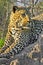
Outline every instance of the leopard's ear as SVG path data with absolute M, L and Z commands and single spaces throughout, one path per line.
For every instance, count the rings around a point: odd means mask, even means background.
M 13 6 L 13 10 L 14 14 L 15 12 L 18 8 L 17 6 Z

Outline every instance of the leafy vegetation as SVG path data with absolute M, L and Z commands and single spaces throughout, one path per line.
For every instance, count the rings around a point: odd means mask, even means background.
M 0 49 L 4 44 L 5 39 L 0 39 Z

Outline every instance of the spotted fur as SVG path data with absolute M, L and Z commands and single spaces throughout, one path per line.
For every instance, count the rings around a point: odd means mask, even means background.
M 8 26 L 8 31 L 6 36 L 5 43 L 2 49 L 0 50 L 1 56 L 0 57 L 6 57 L 9 58 L 10 56 L 17 54 L 20 52 L 24 49 L 24 47 L 28 46 L 30 44 L 34 43 L 38 39 L 39 33 L 41 33 L 41 32 L 43 28 L 42 29 L 41 22 L 38 22 L 38 20 L 37 21 L 33 20 L 33 21 L 31 21 L 31 23 L 29 22 L 29 17 L 28 17 L 28 14 L 26 13 L 26 10 L 22 9 L 18 10 L 17 7 L 16 8 L 14 7 L 13 9 L 14 11 L 12 11 L 10 16 L 10 22 Z M 29 23 L 31 24 L 31 27 L 29 28 Z M 43 23 L 43 20 L 42 23 Z M 40 24 L 38 25 L 38 24 Z M 14 9 L 15 8 L 15 9 Z M 17 10 L 16 9 L 17 9 Z M 16 11 L 15 10 L 16 10 Z M 34 22 L 33 21 L 34 21 Z M 31 28 L 31 29 L 30 28 Z
M 11 12 L 11 15 L 10 15 L 10 22 L 8 26 L 8 31 L 6 36 L 5 43 L 2 49 L 1 49 L 0 53 L 3 54 L 3 53 L 5 54 L 5 53 L 9 53 L 12 50 L 12 51 L 15 51 L 15 53 L 17 53 L 22 50 L 28 42 L 28 41 L 25 40 L 28 40 L 29 35 L 28 34 L 29 33 L 29 30 L 28 30 L 29 28 L 28 28 L 28 24 L 29 24 L 29 18 L 28 15 L 26 14 L 26 10 L 20 9 L 20 10 L 17 9 L 17 10 L 16 10 L 17 7 L 15 9 L 15 6 L 13 7 L 13 11 Z M 25 30 L 26 28 L 27 30 Z M 15 10 L 16 10 L 16 11 Z M 26 38 L 26 39 L 25 38 Z M 26 44 L 25 43 L 26 43 Z M 14 48 L 14 49 L 13 49 Z

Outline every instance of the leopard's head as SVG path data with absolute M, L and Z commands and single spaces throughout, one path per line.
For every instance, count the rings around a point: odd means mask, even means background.
M 29 17 L 27 13 L 26 14 L 26 9 L 22 9 L 16 6 L 13 6 L 13 14 L 11 14 L 12 16 L 11 17 L 11 21 L 9 25 L 9 32 L 10 30 L 13 35 L 15 32 L 15 27 L 18 28 L 25 26 L 29 23 Z

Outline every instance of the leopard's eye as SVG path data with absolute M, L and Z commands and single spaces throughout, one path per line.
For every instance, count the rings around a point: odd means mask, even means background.
M 21 15 L 24 17 L 27 15 L 24 13 Z

